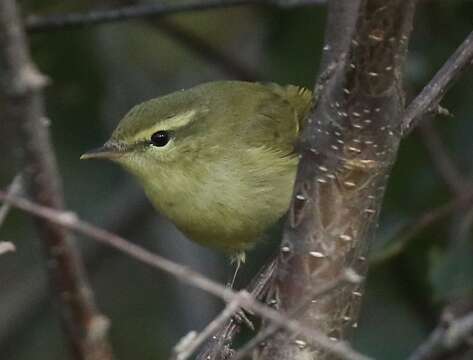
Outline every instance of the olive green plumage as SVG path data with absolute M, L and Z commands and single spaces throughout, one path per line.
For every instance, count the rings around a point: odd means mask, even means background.
M 311 106 L 312 94 L 307 90 L 298 87 L 233 81 L 219 81 L 204 84 L 145 102 L 136 106 L 125 116 L 102 149 L 84 155 L 83 158 L 104 157 L 116 161 L 139 179 L 149 197 L 157 209 L 175 223 L 178 228 L 192 240 L 204 245 L 219 249 L 232 254 L 248 249 L 261 238 L 267 228 L 278 221 L 288 208 L 298 160 L 294 150 L 294 145 L 300 130 L 302 121 Z M 159 133 L 158 142 L 151 141 L 152 135 Z

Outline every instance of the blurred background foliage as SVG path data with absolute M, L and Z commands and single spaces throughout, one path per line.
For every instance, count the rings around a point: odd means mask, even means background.
M 171 259 L 184 263 L 216 280 L 224 281 L 230 268 L 223 256 L 190 243 L 165 220 L 154 213 L 137 185 L 129 176 L 112 164 L 101 162 L 79 162 L 80 153 L 103 142 L 123 114 L 133 105 L 143 100 L 207 81 L 242 76 L 209 59 L 196 43 L 187 43 L 175 35 L 176 28 L 224 54 L 259 80 L 313 86 L 323 45 L 323 34 L 326 11 L 324 6 L 285 10 L 267 7 L 247 7 L 184 14 L 155 20 L 137 20 L 79 29 L 30 35 L 33 56 L 39 67 L 51 80 L 46 97 L 50 126 L 62 176 L 68 206 L 86 219 L 119 233 Z M 402 359 L 429 333 L 437 321 L 442 307 L 454 299 L 471 295 L 473 284 L 472 204 L 457 209 L 410 239 L 400 253 L 371 266 L 361 318 L 355 337 L 355 348 L 379 359 Z M 222 306 L 219 301 L 204 293 L 179 283 L 174 279 L 83 238 L 77 238 L 100 308 L 112 319 L 111 338 L 118 359 L 166 359 L 173 344 L 190 330 L 202 328 Z M 18 252 L 0 257 L 0 358 L 11 360 L 66 359 L 67 355 L 57 316 L 49 299 L 40 246 L 28 218 L 14 210 L 2 228 L 0 239 L 14 241 Z M 377 255 L 398 239 L 397 233 L 407 224 L 414 223 L 424 213 L 462 194 L 448 186 L 438 169 L 438 162 L 428 149 L 425 133 L 416 130 L 402 145 L 386 197 L 376 244 L 371 249 Z M 469 32 L 473 23 L 473 2 L 464 0 L 450 1 L 423 1 L 418 9 L 406 72 L 406 82 L 411 96 L 421 89 Z M 466 188 L 471 187 L 473 148 L 473 76 L 470 72 L 449 92 L 443 104 L 455 115 L 451 118 L 439 117 L 433 121 L 434 131 L 441 139 Z M 119 0 L 21 1 L 23 15 L 105 8 L 125 3 Z M 0 186 L 5 187 L 16 173 L 11 154 L 18 150 L 10 136 L 1 136 Z M 251 254 L 248 265 L 239 279 L 243 285 L 269 252 L 264 248 Z M 0 134 L 8 131 L 7 125 L 0 121 Z

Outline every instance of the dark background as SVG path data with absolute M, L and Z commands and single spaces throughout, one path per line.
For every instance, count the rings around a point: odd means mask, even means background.
M 242 76 L 234 71 L 230 73 L 204 55 L 170 34 L 169 26 L 196 36 L 262 80 L 313 86 L 323 45 L 323 34 L 326 11 L 324 6 L 286 10 L 249 6 L 237 8 L 185 14 L 164 18 L 172 25 L 156 27 L 163 19 L 153 22 L 137 20 L 80 29 L 30 35 L 33 56 L 41 71 L 50 77 L 51 83 L 46 92 L 47 109 L 51 122 L 51 130 L 65 190 L 67 206 L 85 219 L 119 233 L 169 258 L 188 265 L 214 279 L 224 282 L 231 267 L 223 256 L 189 242 L 170 224 L 154 212 L 131 177 L 113 164 L 102 162 L 79 162 L 80 154 L 104 141 L 127 110 L 138 102 L 207 81 Z M 451 300 L 468 295 L 473 287 L 473 240 L 471 228 L 473 209 L 464 206 L 411 238 L 403 253 L 371 266 L 362 313 L 354 344 L 358 350 L 380 359 L 402 359 L 427 335 L 438 320 L 441 309 Z M 88 272 L 101 310 L 112 319 L 111 338 L 118 359 L 166 359 L 173 345 L 190 330 L 202 328 L 222 306 L 221 302 L 206 294 L 85 238 L 77 237 L 78 246 L 83 250 Z M 0 358 L 9 360 L 64 359 L 67 354 L 56 313 L 49 300 L 40 245 L 28 217 L 14 210 L 1 229 L 0 239 L 15 242 L 17 252 L 0 257 Z M 421 132 L 416 130 L 402 145 L 387 193 L 377 238 L 371 253 L 380 254 L 387 245 L 398 238 L 398 231 L 425 213 L 457 196 L 445 182 Z M 418 9 L 406 70 L 406 85 L 411 96 L 419 91 L 471 30 L 473 22 L 473 5 L 471 1 L 438 1 L 422 1 Z M 467 187 L 470 182 L 473 166 L 473 78 L 470 72 L 449 93 L 443 103 L 455 117 L 438 117 L 432 122 Z M 100 6 L 110 6 L 113 2 L 32 0 L 21 2 L 23 15 L 84 10 Z M 9 137 L 1 137 L 0 185 L 4 189 L 15 174 L 13 157 L 16 147 Z M 249 264 L 240 275 L 243 284 L 268 255 L 266 247 L 249 255 Z M 5 133 L 0 106 L 0 134 Z

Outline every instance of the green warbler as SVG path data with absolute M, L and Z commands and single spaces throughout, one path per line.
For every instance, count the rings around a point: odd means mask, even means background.
M 122 166 L 139 180 L 149 198 L 157 209 L 168 218 L 190 239 L 204 245 L 221 250 L 237 258 L 262 238 L 263 234 L 285 214 L 289 206 L 298 160 L 294 147 L 304 118 L 313 103 L 311 91 L 295 86 L 285 86 L 235 81 L 218 81 L 204 84 L 141 103 L 130 110 L 121 121 L 108 140 L 101 148 L 85 153 L 80 159 L 100 158 L 112 160 Z

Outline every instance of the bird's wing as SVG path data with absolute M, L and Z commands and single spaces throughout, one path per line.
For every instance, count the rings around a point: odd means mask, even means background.
M 313 96 L 311 91 L 305 88 L 293 85 L 281 86 L 277 84 L 269 84 L 268 87 L 275 93 L 280 96 L 283 102 L 287 102 L 296 113 L 296 120 L 298 123 L 299 129 L 302 128 L 302 123 L 313 104 Z
M 255 109 L 252 112 L 253 116 L 249 124 L 253 133 L 249 140 L 253 142 L 253 146 L 263 145 L 273 149 L 286 155 L 293 154 L 295 143 L 300 132 L 306 115 L 311 108 L 313 100 L 311 91 L 297 86 L 290 85 L 286 86 L 282 86 L 275 84 L 266 84 L 264 89 L 254 102 Z

